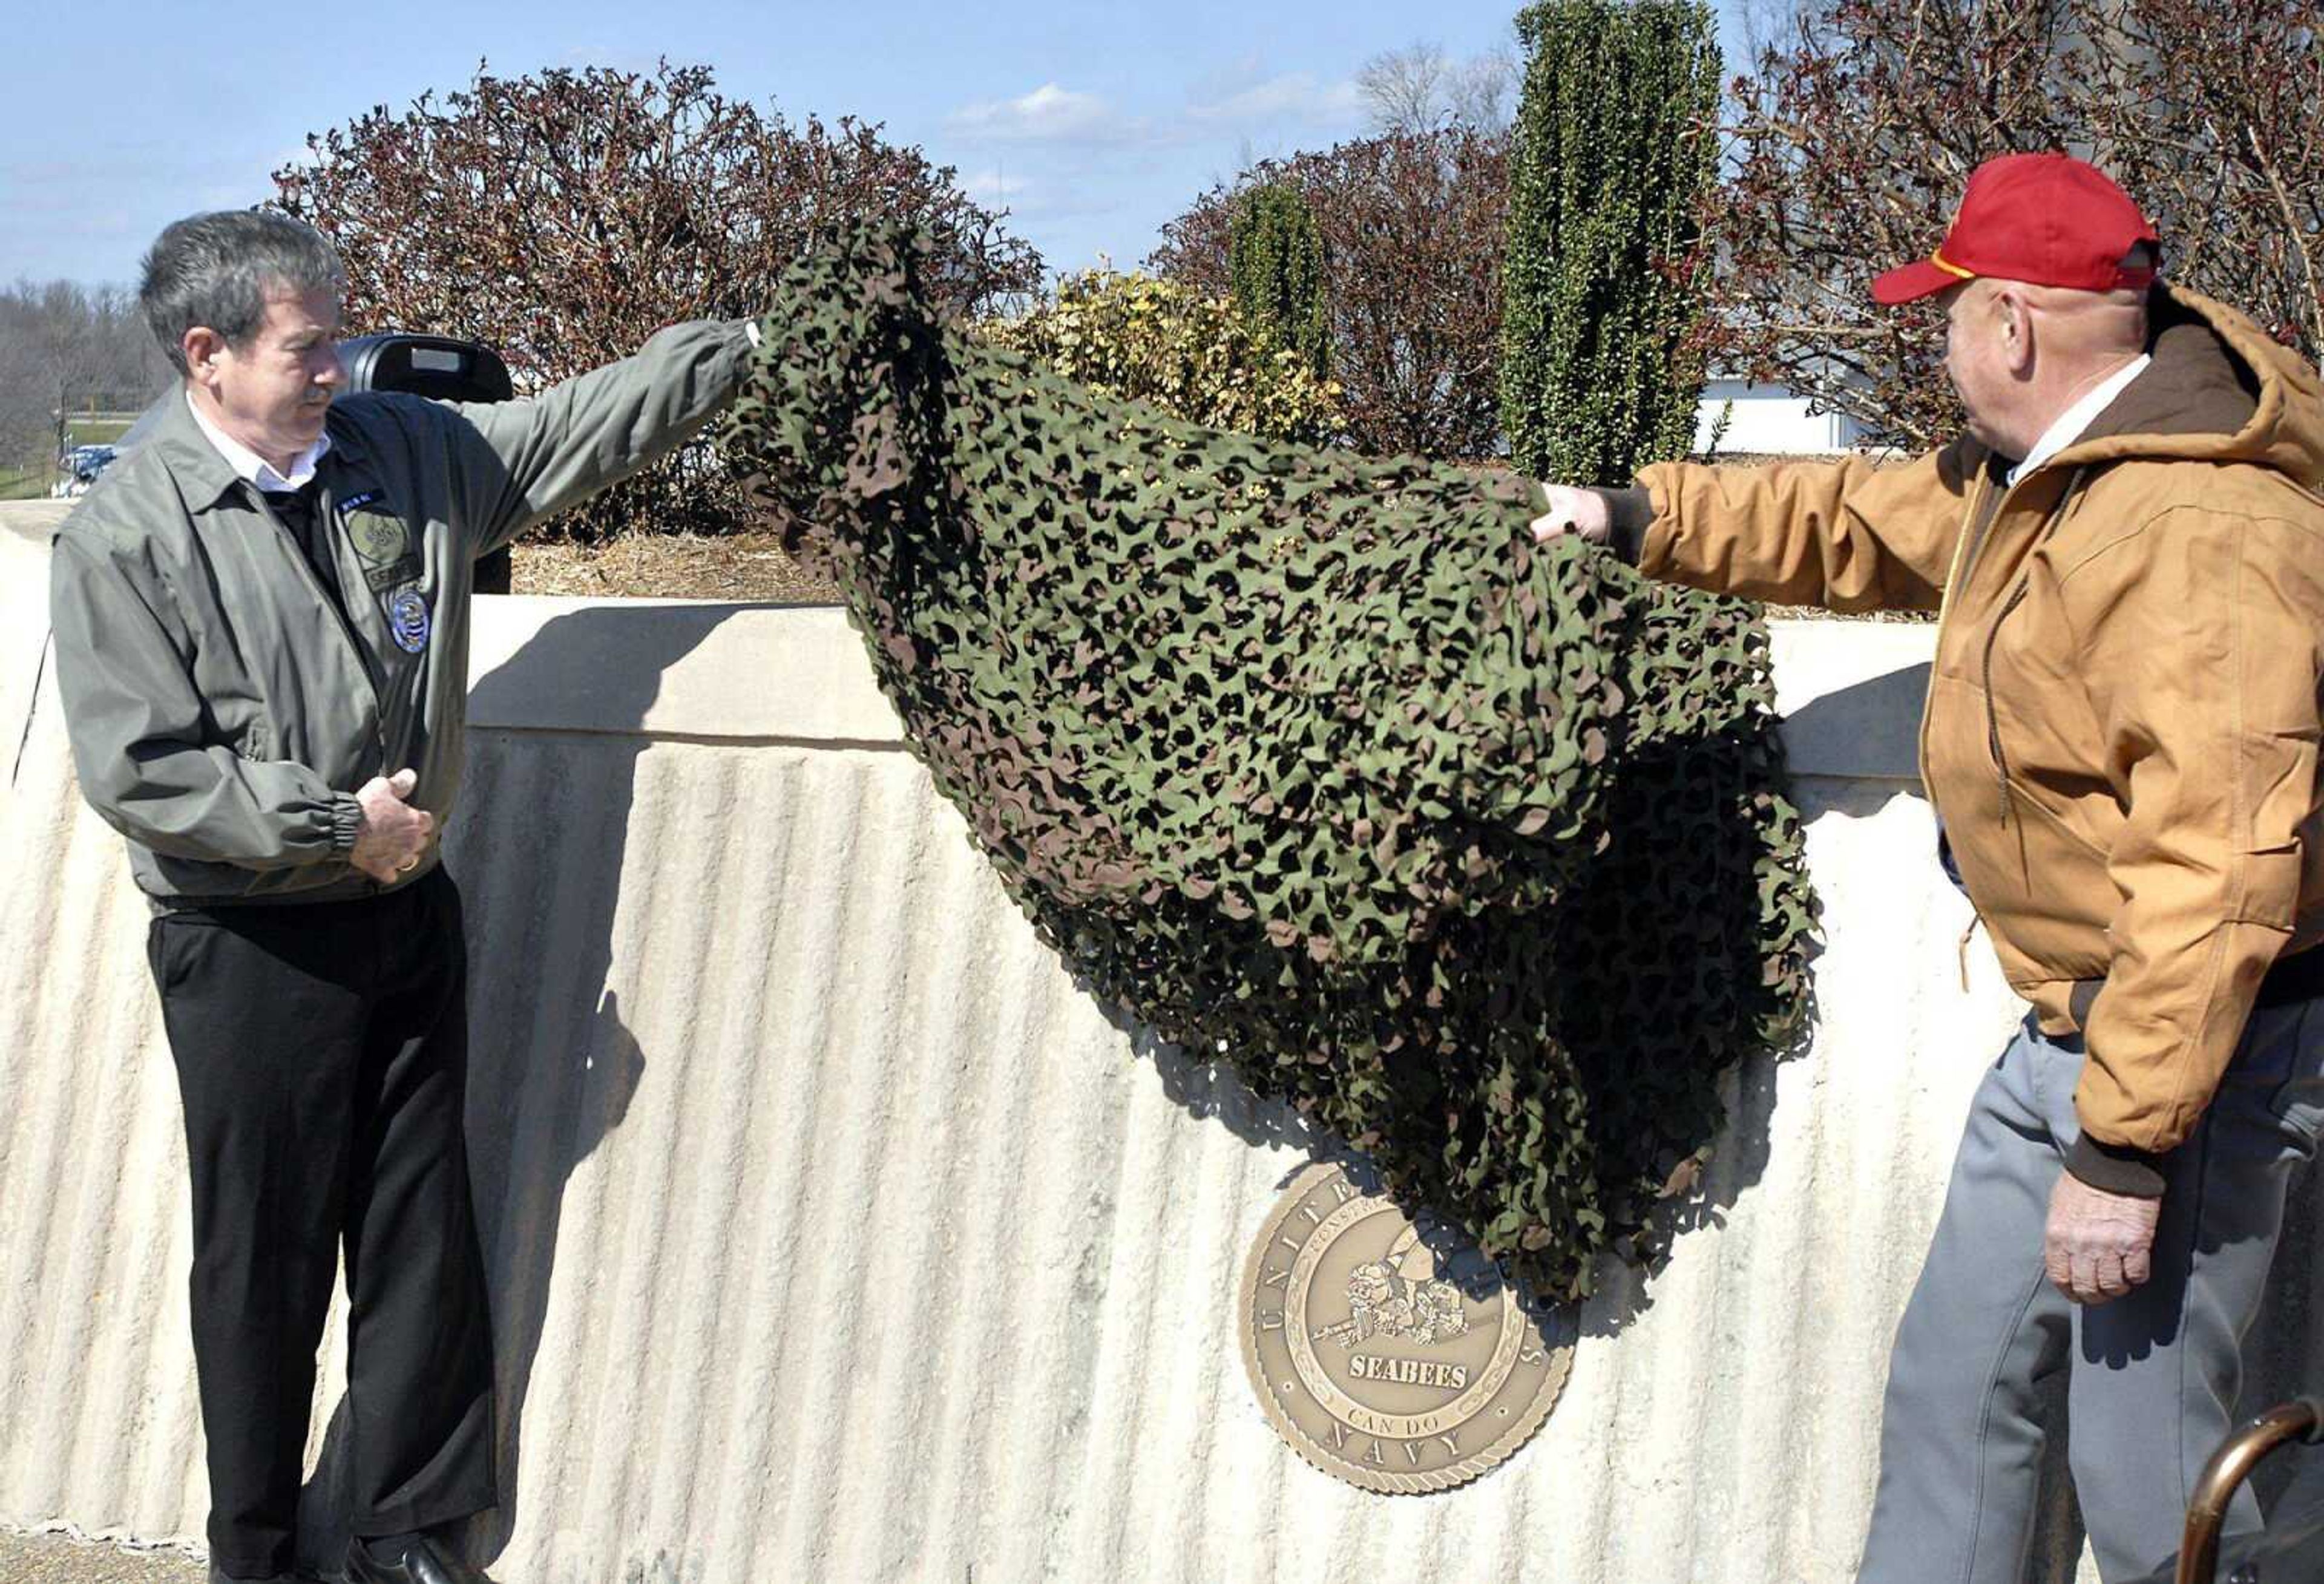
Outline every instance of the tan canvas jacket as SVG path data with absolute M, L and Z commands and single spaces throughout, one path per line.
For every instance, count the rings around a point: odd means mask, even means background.
M 2317 774 L 2319 675 L 2324 675 L 2324 411 L 2316 372 L 2235 311 L 2186 291 L 2157 288 L 2150 364 L 2072 445 L 2005 490 L 2002 466 L 1971 439 L 1899 466 L 1859 461 L 1738 469 L 1666 464 L 1641 474 L 1652 514 L 1632 536 L 1642 571 L 1700 587 L 1852 612 L 1891 606 L 1941 609 L 1938 649 L 1921 732 L 1922 774 L 2007 978 L 2052 1035 L 2081 1030 L 2089 1056 L 2075 1100 L 2087 1141 L 2069 1164 L 2104 1186 L 2113 1162 L 2138 1174 L 2188 1136 L 2229 1062 L 2264 975 L 2281 953 L 2324 938 L 2324 844 Z

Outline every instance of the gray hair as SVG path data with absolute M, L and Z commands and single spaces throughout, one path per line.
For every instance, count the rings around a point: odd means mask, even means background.
M 139 308 L 169 359 L 181 376 L 188 373 L 182 339 L 193 327 L 207 327 L 236 348 L 245 347 L 263 325 L 267 296 L 283 291 L 344 293 L 346 271 L 333 245 L 311 226 L 281 214 L 252 209 L 198 214 L 168 226 L 145 257 L 139 295 Z

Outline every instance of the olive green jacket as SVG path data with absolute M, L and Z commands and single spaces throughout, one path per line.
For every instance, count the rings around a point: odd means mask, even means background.
M 334 552 L 344 618 L 281 521 L 200 432 L 180 390 L 163 397 L 148 438 L 110 468 L 54 535 L 50 585 L 56 672 L 81 791 L 97 813 L 127 838 L 135 881 L 160 908 L 247 901 L 332 901 L 385 890 L 349 862 L 362 818 L 354 793 L 374 778 L 410 767 L 418 776 L 411 804 L 447 822 L 456 804 L 463 768 L 472 569 L 475 559 L 677 447 L 731 400 L 749 346 L 742 324 L 698 322 L 661 330 L 635 355 L 519 401 L 466 406 L 385 392 L 348 395 L 333 403 L 326 423 L 332 447 L 318 464 L 318 518 Z

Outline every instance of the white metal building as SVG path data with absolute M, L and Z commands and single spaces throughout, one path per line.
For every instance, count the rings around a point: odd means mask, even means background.
M 1862 425 L 1847 414 L 1811 411 L 1809 400 L 1784 386 L 1754 382 L 1745 378 L 1715 374 L 1706 382 L 1699 405 L 1693 449 L 1699 455 L 1711 448 L 1717 433 L 1717 456 L 1825 455 L 1853 449 L 1862 443 Z M 1723 413 L 1726 417 L 1725 431 L 1717 432 Z

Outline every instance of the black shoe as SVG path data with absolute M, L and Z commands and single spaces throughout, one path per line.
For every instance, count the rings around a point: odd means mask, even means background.
M 316 1575 L 300 1572 L 278 1573 L 264 1579 L 246 1579 L 226 1574 L 213 1564 L 208 1572 L 209 1584 L 323 1584 Z
M 375 1556 L 360 1537 L 350 1542 L 346 1566 L 347 1584 L 494 1584 L 486 1574 L 460 1559 L 448 1545 L 425 1534 L 405 1541 L 401 1555 L 386 1561 Z

